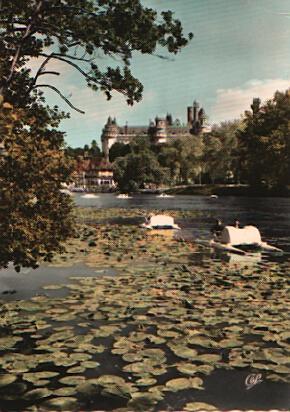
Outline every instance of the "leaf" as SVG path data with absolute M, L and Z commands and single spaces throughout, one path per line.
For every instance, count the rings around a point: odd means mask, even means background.
M 24 398 L 28 400 L 36 400 L 41 398 L 48 397 L 54 393 L 50 390 L 46 388 L 42 388 L 40 389 L 35 389 L 25 393 Z
M 177 378 L 166 382 L 165 387 L 166 385 L 167 390 L 171 391 L 176 392 L 180 390 L 188 389 L 192 387 L 192 384 L 190 380 L 185 378 Z
M 17 380 L 17 376 L 10 374 L 0 374 L 0 387 L 3 387 L 9 385 Z
M 56 397 L 58 398 L 53 398 L 48 400 L 41 404 L 41 406 L 47 409 L 55 411 L 71 411 L 76 409 L 77 405 L 77 399 L 73 397 Z
M 202 402 L 189 402 L 191 403 L 187 403 L 183 409 L 186 411 L 192 412 L 197 411 L 195 412 L 208 411 L 218 411 L 218 410 L 215 406 Z

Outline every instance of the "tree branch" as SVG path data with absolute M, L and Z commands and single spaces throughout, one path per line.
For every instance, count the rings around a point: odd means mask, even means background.
M 31 33 L 33 18 L 27 26 L 24 34 L 17 48 L 11 63 L 9 74 L 5 82 L 6 86 L 10 86 L 9 85 L 11 81 L 18 61 L 20 57 L 20 53 L 23 45 L 25 41 L 32 33 L 32 31 Z M 37 3 L 35 11 L 35 15 L 36 17 L 41 8 L 43 1 L 44 0 L 39 0 L 38 5 Z M 0 91 L 1 94 L 3 92 L 4 86 L 3 86 Z
M 96 79 L 94 79 L 90 76 L 76 64 L 68 60 L 67 60 L 59 54 L 53 53 L 50 55 L 48 55 L 44 53 L 39 53 L 40 56 L 48 57 L 56 59 L 64 62 L 70 65 L 80 72 L 86 79 L 94 81 Z
M 75 107 L 60 91 L 55 87 L 51 85 L 47 84 L 37 84 L 39 85 L 35 85 L 32 87 L 33 89 L 38 88 L 44 88 L 42 87 L 50 88 L 56 92 L 69 106 L 75 110 L 80 113 L 85 114 L 85 112 Z
M 85 59 L 81 57 L 79 57 L 63 54 L 57 53 L 53 53 L 54 56 L 65 57 L 73 60 L 87 62 L 89 63 L 93 61 L 94 60 L 96 59 L 93 58 L 89 59 Z
M 42 71 L 39 75 L 39 76 L 47 74 L 58 75 L 56 76 L 60 75 L 60 73 L 55 71 Z

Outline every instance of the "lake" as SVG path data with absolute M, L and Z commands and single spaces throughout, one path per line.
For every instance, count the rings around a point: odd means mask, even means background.
M 289 266 L 290 246 L 290 198 L 267 198 L 221 197 L 214 199 L 202 196 L 176 196 L 172 198 L 158 198 L 154 195 L 137 195 L 130 199 L 117 199 L 114 194 L 101 194 L 96 198 L 86 199 L 80 194 L 74 194 L 73 198 L 77 206 L 99 209 L 121 208 L 128 209 L 153 209 L 162 211 L 171 210 L 193 210 L 199 212 L 195 217 L 175 219 L 182 228 L 179 236 L 187 240 L 205 240 L 210 238 L 210 228 L 216 218 L 222 219 L 225 224 L 232 224 L 237 218 L 242 225 L 254 224 L 260 229 L 263 239 L 285 251 L 283 256 L 270 255 L 266 253 L 257 253 L 246 257 L 221 253 L 215 253 L 207 247 L 198 249 L 190 258 L 193 267 L 197 267 L 197 279 L 187 278 L 187 272 L 182 273 L 183 269 L 176 265 L 170 266 L 170 270 L 162 269 L 164 262 L 155 264 L 157 270 L 168 272 L 173 271 L 174 279 L 169 278 L 173 285 L 183 281 L 184 292 L 191 281 L 197 288 L 192 296 L 198 297 L 198 290 L 199 284 L 198 273 L 202 274 L 209 287 L 204 289 L 204 294 L 211 293 L 211 289 L 215 284 L 215 278 L 218 279 L 217 289 L 213 291 L 210 304 L 197 303 L 193 311 L 191 305 L 187 308 L 194 321 L 205 320 L 204 331 L 211 332 L 225 327 L 224 323 L 214 323 L 212 311 L 214 299 L 220 300 L 220 308 L 228 325 L 225 330 L 231 337 L 235 336 L 235 329 L 242 329 L 249 330 L 249 325 L 258 329 L 254 335 L 243 335 L 239 332 L 248 347 L 248 354 L 252 357 L 253 347 L 255 343 L 266 349 L 274 346 L 274 354 L 277 347 L 276 343 L 262 340 L 265 328 L 265 321 L 276 319 L 270 330 L 272 335 L 276 332 L 282 333 L 280 329 L 275 330 L 277 322 L 280 328 L 284 321 L 285 312 L 280 315 L 275 306 L 279 299 L 273 300 L 273 305 L 269 309 L 274 315 L 267 314 L 267 308 L 262 307 L 266 314 L 259 324 L 255 307 L 250 299 L 251 316 L 246 316 L 248 302 L 241 302 L 237 305 L 231 298 L 231 293 L 237 292 L 231 286 L 235 284 L 236 278 L 235 270 L 231 273 L 224 271 L 232 264 L 234 269 L 243 266 L 250 274 L 244 274 L 236 270 L 240 275 L 239 282 L 249 286 L 253 283 L 259 285 L 259 274 L 263 273 L 263 268 L 273 274 L 280 281 L 280 277 L 284 279 Z M 198 391 L 198 397 L 190 390 L 183 390 L 175 392 L 166 392 L 165 398 L 159 403 L 158 410 L 180 410 L 186 402 L 200 401 L 215 404 L 220 408 L 261 409 L 278 408 L 284 410 L 289 410 L 289 385 L 283 381 L 279 382 L 267 381 L 266 376 L 268 361 L 265 362 L 261 375 L 262 382 L 247 390 L 245 386 L 248 375 L 253 373 L 253 369 L 249 366 L 230 370 L 222 368 L 218 368 L 204 378 L 205 391 Z M 105 282 L 106 293 L 99 292 L 98 298 L 104 302 L 99 308 L 104 310 L 105 316 L 109 315 L 109 322 L 116 323 L 114 310 L 118 316 L 123 307 L 123 302 L 119 300 L 121 307 L 114 309 L 115 301 L 109 301 L 113 297 L 114 286 L 117 294 L 122 283 L 118 284 L 118 272 L 101 266 L 91 267 L 80 264 L 64 267 L 48 267 L 44 265 L 36 270 L 25 269 L 19 274 L 14 271 L 12 267 L 5 270 L 0 271 L 0 292 L 15 289 L 15 294 L 2 294 L 2 299 L 10 302 L 14 309 L 13 301 L 19 299 L 27 300 L 38 294 L 43 294 L 42 287 L 48 284 L 63 284 L 70 283 L 72 288 L 72 310 L 79 311 L 79 303 L 75 306 L 76 295 L 79 302 L 85 302 L 87 297 L 90 302 L 94 301 L 91 296 L 92 288 L 90 281 L 86 282 L 82 293 L 74 287 L 73 280 L 69 280 L 70 276 L 85 277 L 94 277 L 111 276 L 116 279 L 112 282 L 108 279 L 100 282 L 99 287 Z M 56 334 L 61 334 L 66 324 L 65 316 L 69 319 L 70 313 L 63 315 L 63 324 L 58 324 L 58 317 L 65 310 L 61 305 L 61 299 L 66 296 L 68 291 L 63 289 L 51 290 L 49 288 L 44 291 L 47 298 L 44 302 L 48 305 L 48 318 L 44 315 L 40 315 L 40 324 L 49 320 L 53 327 L 57 326 L 53 332 L 64 342 L 68 341 L 70 346 L 76 353 L 80 350 L 77 345 L 72 346 L 70 332 L 65 330 L 63 334 L 68 333 L 67 337 L 61 338 Z M 96 328 L 108 327 L 102 317 L 93 320 L 85 317 L 87 309 L 86 308 L 77 315 L 81 317 L 76 320 L 68 320 L 69 326 L 74 328 L 82 336 L 92 333 L 91 327 L 92 323 L 94 333 L 102 331 L 99 339 L 106 347 L 110 347 L 115 338 L 114 331 L 106 334 L 106 329 L 101 330 Z M 148 331 L 151 335 L 158 330 L 157 339 L 163 336 L 170 341 L 170 333 L 178 333 L 171 330 L 171 325 L 179 326 L 170 313 L 180 309 L 182 316 L 187 319 L 184 306 L 177 308 L 173 307 L 169 309 L 167 322 L 160 316 L 161 328 L 158 321 L 154 324 L 155 317 L 149 316 Z M 113 356 L 107 352 L 92 355 L 93 359 L 98 361 L 102 366 L 102 371 L 97 373 L 118 375 L 132 379 L 130 375 L 126 375 L 122 370 L 126 364 L 120 357 Z M 128 288 L 124 287 L 125 301 L 134 300 L 135 295 L 146 289 L 147 279 L 147 274 L 138 272 L 137 267 L 133 267 L 132 284 L 128 284 Z M 167 346 L 156 346 L 166 354 L 169 370 L 158 378 L 158 385 L 164 385 L 171 379 L 185 376 L 175 371 L 174 366 L 181 354 L 176 357 Z M 89 405 L 88 410 L 104 409 L 110 410 L 126 405 L 127 399 L 99 396 Z M 202 348 L 198 343 L 194 343 L 194 335 L 190 335 L 192 342 L 191 348 L 198 350 L 200 354 L 212 356 L 217 353 L 221 354 L 223 362 L 228 358 L 230 347 L 225 346 L 221 352 L 206 346 Z M 117 221 L 113 216 L 106 220 L 123 225 L 127 227 L 137 225 L 142 221 L 140 217 L 118 217 Z M 5 399 L 5 392 L 3 392 L 2 406 L 4 411 L 16 410 L 19 403 Z M 55 341 L 49 341 L 51 333 L 40 330 L 32 339 L 40 339 L 41 344 L 46 338 L 49 345 L 55 346 Z M 121 318 L 122 331 L 119 344 L 122 340 L 122 335 L 127 336 L 134 328 L 135 323 L 129 320 L 127 326 L 126 321 L 122 324 Z M 234 311 L 239 323 L 232 322 L 231 315 L 226 315 L 227 306 Z M 33 312 L 34 308 L 27 306 L 28 319 L 33 319 L 38 312 Z M 86 372 L 87 377 L 94 378 L 97 371 L 89 368 Z M 54 392 L 57 387 L 57 381 L 52 380 L 48 387 Z M 23 356 L 33 358 L 33 353 L 24 348 Z M 136 318 L 143 314 L 142 303 L 140 309 L 136 308 Z M 259 367 L 259 351 L 253 359 Z M 21 370 L 22 364 L 13 365 L 15 370 Z M 221 315 L 218 308 L 214 315 L 217 319 Z M 16 384 L 16 389 L 23 385 L 22 381 Z M 255 268 L 256 273 L 253 277 L 251 267 Z M 285 339 L 284 349 L 286 352 L 288 344 Z M 286 309 L 287 301 L 282 297 L 283 303 Z M 19 344 L 19 351 L 23 353 L 23 347 Z M 229 293 L 228 298 L 220 292 Z M 47 347 L 43 346 L 43 350 L 51 350 Z M 130 287 L 136 292 L 133 296 Z M 169 282 L 166 287 L 173 288 Z M 84 292 L 81 299 L 77 296 Z M 266 282 L 272 282 L 269 276 Z M 66 377 L 64 368 L 61 372 Z M 275 296 L 280 292 L 274 290 Z M 237 356 L 236 363 L 241 362 Z M 163 305 L 162 297 L 159 303 Z M 228 281 L 232 282 L 228 288 Z M 54 304 L 60 306 L 55 309 Z M 16 326 L 20 320 L 16 319 Z M 60 347 L 66 343 L 59 343 Z M 272 304 L 270 299 L 266 302 Z M 29 390 L 33 388 L 30 383 Z M 163 328 L 168 325 L 168 330 Z M 230 343 L 225 339 L 225 344 Z M 223 273 L 227 273 L 224 279 Z M 52 297 L 52 303 L 48 302 Z M 249 276 L 245 282 L 245 277 Z M 133 282 L 137 282 L 135 287 Z

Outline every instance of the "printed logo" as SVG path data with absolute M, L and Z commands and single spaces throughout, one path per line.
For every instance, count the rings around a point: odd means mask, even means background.
M 262 374 L 250 374 L 246 377 L 245 381 L 246 389 L 250 389 L 256 385 L 262 382 Z

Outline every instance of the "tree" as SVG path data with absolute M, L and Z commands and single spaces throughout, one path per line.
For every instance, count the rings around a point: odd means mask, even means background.
M 145 54 L 154 54 L 159 55 L 159 49 L 164 48 L 175 54 L 188 43 L 188 39 L 184 37 L 180 21 L 174 19 L 171 11 L 163 11 L 160 18 L 155 10 L 143 6 L 139 0 L 30 0 L 23 2 L 15 0 L 0 3 L 0 39 L 1 60 L 0 93 L 13 104 L 21 88 L 21 99 L 25 98 L 28 94 L 41 88 L 50 88 L 60 95 L 70 106 L 74 107 L 60 91 L 50 84 L 42 81 L 45 75 L 61 75 L 58 71 L 48 69 L 49 63 L 56 61 L 60 61 L 76 69 L 84 78 L 89 86 L 94 90 L 102 90 L 110 100 L 113 89 L 125 95 L 129 104 L 141 100 L 143 87 L 139 80 L 134 77 L 130 70 L 130 62 L 135 51 Z M 103 70 L 97 63 L 97 59 L 100 55 L 118 58 L 121 62 L 123 67 L 112 65 Z M 43 58 L 35 77 L 30 77 L 30 70 L 25 68 L 28 60 L 32 58 Z M 193 38 L 191 32 L 187 38 Z M 20 81 L 24 87 L 20 87 Z
M 109 151 L 109 160 L 110 162 L 114 162 L 118 157 L 123 157 L 130 153 L 131 149 L 129 144 L 125 144 L 120 142 L 115 142 L 111 147 Z
M 156 184 L 158 185 L 166 182 L 166 173 L 165 169 L 161 167 L 154 152 L 152 151 L 146 138 L 137 138 L 131 146 L 131 152 L 126 155 L 127 156 L 117 158 L 113 165 L 114 169 L 114 179 L 117 183 L 121 191 L 126 192 L 135 191 L 147 184 Z
M 252 186 L 266 186 L 270 188 L 284 187 L 289 184 L 290 168 L 290 89 L 285 92 L 276 92 L 274 98 L 261 105 L 260 99 L 254 99 L 253 103 L 251 107 L 252 111 L 246 111 L 244 121 L 244 129 L 239 132 L 239 148 L 241 159 L 241 164 L 244 174 Z
M 53 127 L 59 122 L 57 111 L 37 110 L 34 116 L 26 113 L 24 109 L 18 109 L 14 110 L 10 104 L 2 102 L 0 106 L 0 131 L 2 147 L 0 158 L 0 267 L 6 266 L 10 262 L 14 263 L 16 270 L 20 270 L 20 266 L 36 268 L 40 259 L 50 260 L 53 252 L 59 252 L 63 250 L 61 243 L 72 231 L 72 219 L 70 213 L 72 206 L 69 196 L 60 192 L 60 182 L 67 180 L 71 170 L 70 165 L 60 147 L 63 141 L 63 134 Z
M 125 94 L 128 105 L 141 100 L 143 87 L 130 71 L 130 63 L 134 52 L 159 55 L 161 48 L 175 54 L 189 41 L 183 36 L 181 23 L 174 19 L 171 11 L 162 12 L 161 17 L 152 9 L 144 7 L 139 0 L 14 0 L 0 1 L 0 96 L 14 108 L 8 117 L 2 106 L 1 111 L 2 131 L 0 135 L 0 144 L 5 146 L 0 177 L 1 197 L 1 223 L 0 266 L 12 260 L 18 269 L 22 266 L 35 266 L 41 255 L 50 258 L 52 252 L 61 249 L 61 243 L 72 231 L 69 201 L 60 191 L 61 183 L 69 180 L 69 163 L 64 160 L 64 135 L 57 130 L 60 120 L 67 116 L 56 107 L 50 108 L 45 105 L 44 90 L 50 89 L 57 93 L 72 108 L 81 112 L 60 90 L 44 79 L 62 74 L 50 65 L 57 61 L 75 69 L 93 90 L 101 90 L 110 100 L 113 90 Z M 104 69 L 98 64 L 98 57 L 113 57 L 111 65 Z M 40 65 L 34 76 L 27 65 L 32 58 L 38 59 Z M 98 150 L 94 144 L 93 151 Z
M 91 145 L 89 149 L 89 151 L 90 155 L 94 158 L 96 158 L 100 159 L 101 157 L 101 151 L 96 141 L 97 140 L 92 140 Z
M 203 158 L 204 162 L 204 170 L 213 184 L 217 179 L 223 182 L 227 181 L 228 176 L 234 176 L 238 181 L 238 172 L 237 149 L 238 141 L 237 134 L 241 126 L 241 120 L 232 120 L 234 121 L 223 122 L 219 125 L 214 125 L 211 132 L 208 134 L 204 135 L 204 154 Z

